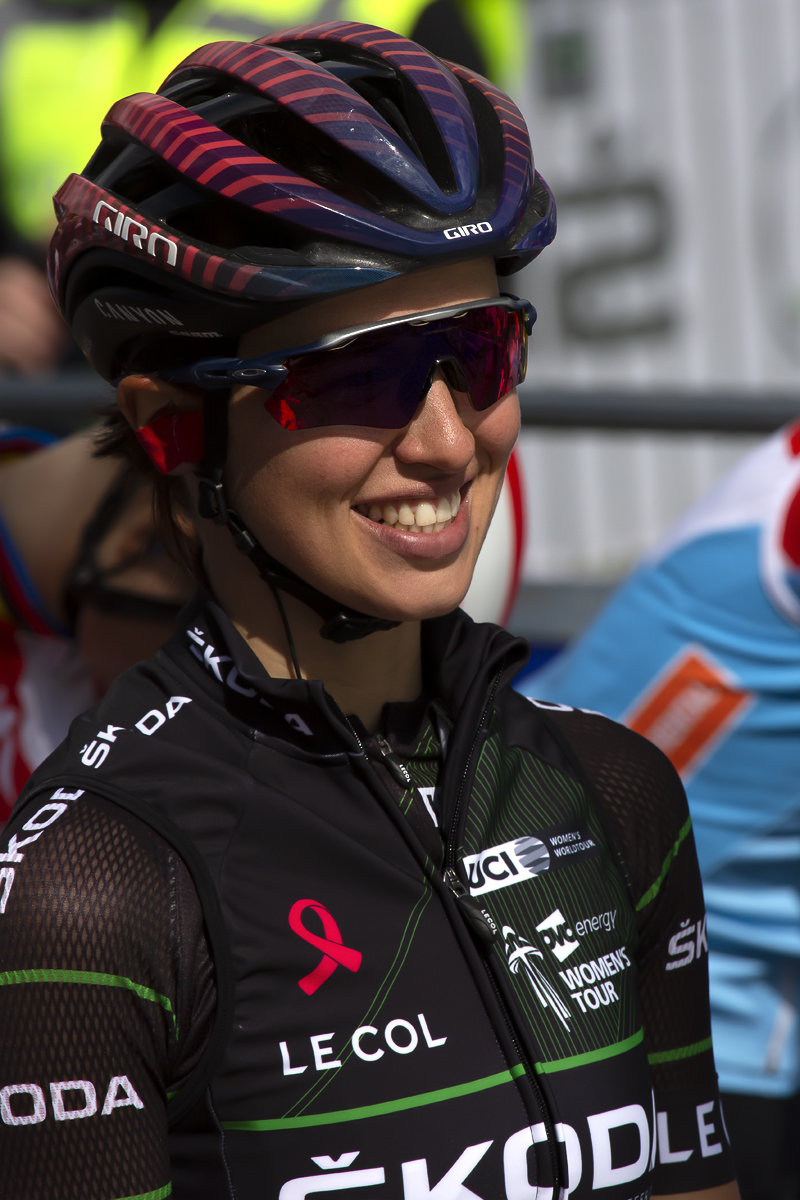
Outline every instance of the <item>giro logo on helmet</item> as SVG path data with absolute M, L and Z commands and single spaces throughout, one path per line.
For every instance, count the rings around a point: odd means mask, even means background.
M 177 264 L 177 242 L 167 237 L 157 229 L 150 229 L 134 218 L 113 207 L 106 200 L 99 200 L 93 212 L 93 223 L 103 225 L 106 230 L 126 241 L 130 240 L 137 249 L 146 250 L 151 256 L 156 257 L 156 246 L 159 241 L 167 246 L 166 259 L 168 265 L 173 266 Z M 116 214 L 116 219 L 112 227 L 110 214 Z M 104 208 L 108 215 L 102 216 Z
M 469 224 L 462 226 L 448 228 L 444 230 L 444 235 L 448 240 L 480 234 L 488 233 L 494 231 L 491 223 L 486 221 L 475 224 Z

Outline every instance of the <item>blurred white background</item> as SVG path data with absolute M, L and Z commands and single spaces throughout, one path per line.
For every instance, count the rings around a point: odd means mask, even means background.
M 531 54 L 521 96 L 539 169 L 556 193 L 560 227 L 554 244 L 510 286 L 532 299 L 538 310 L 526 387 L 536 391 L 633 390 L 646 404 L 647 392 L 746 393 L 756 403 L 765 395 L 800 395 L 800 0 L 530 0 L 527 9 Z M 528 496 L 529 540 L 523 576 L 530 588 L 554 587 L 565 628 L 564 586 L 584 587 L 598 597 L 688 507 L 760 439 L 758 434 L 528 429 L 521 442 Z

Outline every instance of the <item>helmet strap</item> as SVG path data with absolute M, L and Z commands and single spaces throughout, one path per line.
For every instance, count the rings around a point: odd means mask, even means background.
M 401 622 L 370 616 L 346 607 L 306 582 L 279 562 L 260 545 L 236 512 L 228 506 L 224 493 L 223 474 L 227 453 L 229 392 L 223 397 L 218 393 L 205 393 L 203 404 L 203 425 L 205 456 L 197 471 L 199 486 L 199 512 L 201 516 L 229 529 L 236 548 L 253 562 L 261 578 L 268 584 L 274 595 L 283 621 L 297 678 L 301 678 L 290 630 L 283 606 L 277 593 L 278 589 L 299 599 L 323 619 L 320 636 L 337 644 L 341 644 L 396 627 Z

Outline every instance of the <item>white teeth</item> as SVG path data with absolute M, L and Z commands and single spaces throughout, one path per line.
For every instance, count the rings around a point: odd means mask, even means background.
M 405 532 L 432 534 L 440 532 L 448 526 L 457 515 L 461 504 L 461 493 L 456 491 L 449 497 L 438 498 L 434 501 L 425 500 L 417 502 L 402 501 L 396 505 L 390 502 L 383 505 L 377 503 L 356 505 L 356 511 L 373 521 L 391 527 L 401 526 Z

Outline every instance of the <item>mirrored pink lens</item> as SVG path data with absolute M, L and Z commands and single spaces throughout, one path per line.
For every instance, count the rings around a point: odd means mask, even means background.
M 524 379 L 527 335 L 522 314 L 499 307 L 491 307 L 483 310 L 472 310 L 468 315 L 474 319 L 468 323 L 462 318 L 455 321 L 447 339 L 457 360 L 464 371 L 469 385 L 471 402 L 476 410 L 482 411 L 507 394 Z
M 318 351 L 287 361 L 288 376 L 265 400 L 265 408 L 288 431 L 335 425 L 355 425 L 373 428 L 402 429 L 410 422 L 426 390 L 436 363 L 455 362 L 466 382 L 472 406 L 480 412 L 504 396 L 524 378 L 527 333 L 522 313 L 496 306 L 466 311 L 463 315 L 415 325 L 410 323 L 367 332 L 339 349 Z

